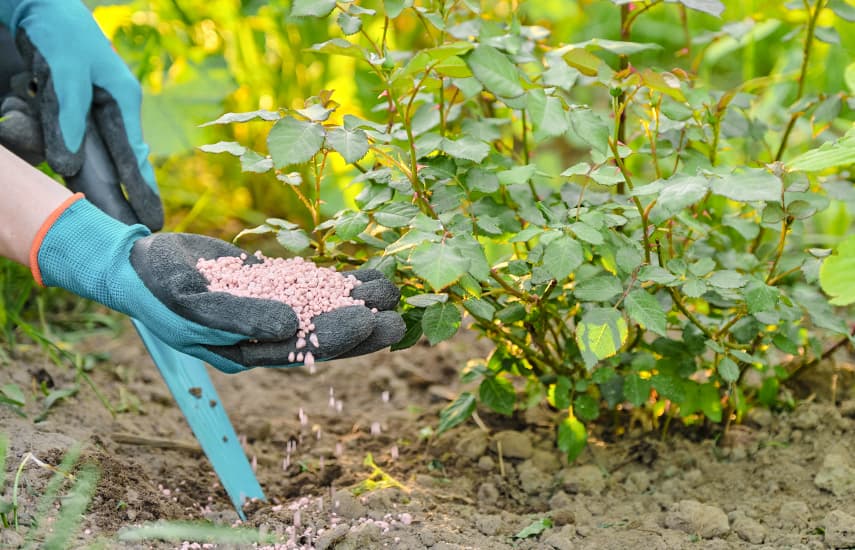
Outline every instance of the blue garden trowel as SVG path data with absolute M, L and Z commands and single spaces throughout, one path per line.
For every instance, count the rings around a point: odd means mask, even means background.
M 242 507 L 247 498 L 264 499 L 264 495 L 202 361 L 173 349 L 162 341 L 147 327 L 136 319 L 131 319 L 148 351 L 235 507 L 241 519 L 245 519 Z M 85 154 L 83 167 L 76 175 L 66 178 L 68 186 L 76 192 L 104 194 L 106 189 L 121 194 L 121 188 L 117 185 L 118 175 L 104 143 L 91 119 L 87 122 L 87 132 L 84 144 Z M 114 211 L 106 211 L 111 216 L 127 223 L 136 218 L 124 200 L 107 201 L 114 206 Z

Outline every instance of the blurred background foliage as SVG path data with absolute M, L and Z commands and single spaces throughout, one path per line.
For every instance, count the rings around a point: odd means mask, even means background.
M 231 155 L 202 154 L 196 147 L 221 140 L 237 141 L 261 152 L 270 122 L 198 127 L 226 112 L 303 107 L 303 99 L 334 89 L 334 99 L 341 105 L 334 117 L 350 114 L 380 121 L 384 115 L 369 112 L 382 88 L 367 66 L 349 57 L 324 55 L 308 51 L 308 46 L 339 35 L 334 21 L 290 17 L 290 0 L 135 0 L 128 2 L 89 0 L 97 20 L 142 83 L 145 93 L 143 108 L 145 136 L 153 151 L 168 216 L 167 229 L 199 232 L 230 239 L 242 229 L 274 215 L 308 223 L 310 217 L 290 190 L 269 176 L 245 173 Z M 684 69 L 717 90 L 749 89 L 752 82 L 766 89 L 765 102 L 758 107 L 770 122 L 788 118 L 787 107 L 795 99 L 807 12 L 801 1 L 757 0 L 727 0 L 721 19 L 668 2 L 644 10 L 632 26 L 632 37 L 621 36 L 618 8 L 608 0 L 541 0 L 535 1 L 481 0 L 483 18 L 503 21 L 514 12 L 523 25 L 539 25 L 552 32 L 551 44 L 578 42 L 595 37 L 659 43 L 664 49 L 638 53 L 637 63 L 667 70 Z M 811 143 L 832 125 L 851 124 L 852 118 L 840 94 L 855 84 L 855 36 L 847 30 L 852 24 L 826 8 L 819 17 L 816 44 L 803 94 L 818 96 L 825 102 L 807 122 L 795 128 L 794 143 Z M 336 157 L 322 191 L 328 215 L 352 203 L 358 190 L 348 184 L 357 173 Z M 434 45 L 414 9 L 391 21 L 396 51 L 414 51 Z M 842 200 L 818 221 L 823 230 L 838 236 L 849 230 L 852 209 Z M 537 163 L 552 174 L 567 166 L 572 144 L 538 151 Z M 852 0 L 833 0 L 837 13 L 855 12 Z M 375 17 L 366 32 L 377 37 L 383 32 L 382 19 Z M 577 97 L 579 103 L 609 102 L 606 93 L 601 97 Z M 366 0 L 359 4 L 370 9 L 384 0 Z M 437 0 L 422 0 L 417 4 L 429 4 Z M 673 67 L 676 52 L 680 67 Z

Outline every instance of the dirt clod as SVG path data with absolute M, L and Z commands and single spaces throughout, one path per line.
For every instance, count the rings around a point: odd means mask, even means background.
M 766 535 L 766 530 L 759 522 L 749 517 L 740 514 L 733 522 L 732 529 L 740 538 L 753 544 L 759 544 L 763 543 Z
M 830 453 L 825 456 L 821 467 L 815 476 L 814 481 L 817 487 L 830 492 L 836 496 L 844 496 L 855 493 L 855 469 L 850 465 L 848 457 L 839 453 Z
M 529 435 L 525 433 L 517 431 L 508 430 L 496 433 L 490 442 L 490 449 L 494 452 L 499 452 L 499 447 L 501 447 L 501 455 L 506 458 L 515 458 L 526 459 L 531 457 L 533 453 L 533 449 L 531 439 Z
M 706 505 L 694 500 L 682 500 L 675 504 L 665 518 L 665 526 L 669 528 L 679 530 L 692 535 L 696 535 L 708 540 L 726 534 L 730 529 L 728 518 L 722 509 L 715 506 Z
M 822 522 L 825 531 L 824 536 L 825 543 L 832 548 L 847 548 L 855 546 L 855 517 L 847 513 L 840 510 L 834 510 L 827 514 Z
M 591 465 L 578 466 L 580 467 L 567 468 L 561 472 L 561 479 L 564 490 L 573 494 L 579 493 L 587 495 L 600 495 L 605 488 L 606 484 L 603 473 L 597 466 Z

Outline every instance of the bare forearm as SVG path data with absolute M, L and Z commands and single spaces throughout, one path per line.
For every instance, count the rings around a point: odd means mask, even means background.
M 0 255 L 28 266 L 28 258 L 31 245 L 44 221 L 60 204 L 71 196 L 70 191 L 38 170 L 32 167 L 0 145 L 0 197 L 4 197 L 0 201 Z

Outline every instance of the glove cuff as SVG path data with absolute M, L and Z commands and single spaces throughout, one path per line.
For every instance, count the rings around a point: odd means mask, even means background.
M 121 295 L 121 285 L 116 283 L 123 278 L 122 266 L 129 266 L 130 249 L 136 240 L 151 233 L 146 227 L 138 224 L 130 226 L 123 224 L 104 213 L 87 200 L 82 194 L 76 194 L 65 201 L 45 220 L 32 244 L 30 255 L 30 265 L 34 278 L 40 285 L 63 287 L 83 297 L 95 300 L 112 308 L 121 310 L 125 297 Z
M 80 200 L 85 198 L 83 193 L 75 193 L 60 204 L 44 221 L 37 232 L 30 247 L 29 258 L 29 266 L 34 279 L 39 286 L 44 287 L 45 285 L 38 261 L 38 254 L 44 240 L 48 232 L 58 219 L 71 205 Z

